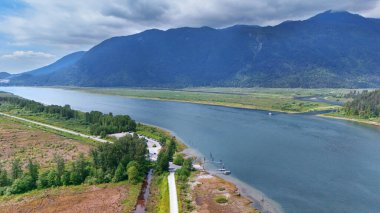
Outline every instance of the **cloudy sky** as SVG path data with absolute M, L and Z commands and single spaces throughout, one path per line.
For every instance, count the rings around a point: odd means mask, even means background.
M 346 10 L 366 16 L 380 18 L 380 0 L 321 0 L 315 1 L 293 0 L 163 0 L 0 0 L 0 71 L 15 73 L 32 69 L 48 64 L 71 52 L 82 50 L 87 50 L 96 44 L 112 36 L 127 35 L 135 33 L 151 28 L 165 29 L 186 26 L 198 27 L 205 26 L 220 28 L 237 24 L 274 25 L 286 20 L 295 20 L 304 19 L 326 10 Z

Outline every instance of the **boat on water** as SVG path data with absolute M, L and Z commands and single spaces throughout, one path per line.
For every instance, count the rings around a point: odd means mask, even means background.
M 222 167 L 217 169 L 217 171 L 221 173 L 222 174 L 226 175 L 230 175 L 231 173 L 231 171 L 226 169 L 222 160 L 216 161 L 214 161 L 214 158 L 211 152 L 210 151 L 210 156 L 211 162 L 218 164 L 221 164 L 222 166 Z
M 222 173 L 225 175 L 230 175 L 231 173 L 231 171 L 227 170 L 226 170 Z
M 226 169 L 224 165 L 224 163 L 222 167 L 222 168 L 217 169 L 218 171 L 225 175 L 230 175 L 231 173 L 231 171 Z

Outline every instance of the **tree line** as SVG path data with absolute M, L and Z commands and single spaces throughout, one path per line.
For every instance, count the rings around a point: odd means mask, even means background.
M 6 103 L 16 106 L 33 113 L 43 113 L 48 115 L 52 115 L 61 119 L 65 120 L 74 119 L 79 121 L 84 124 L 90 125 L 90 133 L 94 135 L 98 135 L 105 136 L 109 134 L 120 132 L 135 131 L 136 129 L 136 122 L 127 115 L 118 115 L 114 116 L 112 113 L 104 114 L 98 111 L 93 111 L 84 113 L 76 110 L 71 109 L 70 105 L 61 106 L 55 105 L 44 105 L 38 102 L 21 98 L 15 97 L 0 97 L 0 105 Z
M 191 172 L 193 168 L 192 164 L 193 160 L 192 158 L 187 158 L 185 159 L 183 154 L 179 153 L 176 153 L 176 145 L 177 145 L 174 138 L 173 138 L 168 142 L 167 142 L 165 146 L 164 145 L 158 156 L 156 164 L 156 173 L 160 174 L 168 171 L 169 167 L 169 162 L 172 162 L 177 165 L 182 166 L 181 168 L 176 171 L 176 174 L 179 179 L 185 181 L 189 177 Z
M 369 92 L 365 89 L 363 92 L 358 95 L 356 95 L 352 101 L 346 103 L 342 110 L 346 115 L 353 116 L 358 116 L 362 118 L 368 119 L 369 118 L 379 117 L 380 115 L 380 90 Z
M 26 170 L 22 168 L 22 163 L 19 159 L 13 160 L 10 173 L 0 164 L 0 195 L 6 195 L 23 193 L 35 189 L 41 189 L 60 186 L 77 185 L 84 183 L 92 184 L 116 182 L 128 180 L 132 183 L 136 183 L 142 180 L 149 167 L 149 161 L 147 160 L 148 152 L 145 139 L 138 137 L 135 133 L 135 136 L 128 136 L 121 138 L 114 143 L 107 143 L 101 144 L 96 148 L 92 150 L 88 156 L 82 154 L 75 160 L 69 163 L 65 162 L 61 156 L 54 156 L 54 166 L 49 169 L 41 170 L 39 165 L 29 159 Z

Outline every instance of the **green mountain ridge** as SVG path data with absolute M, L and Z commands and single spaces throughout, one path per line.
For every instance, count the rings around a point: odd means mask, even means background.
M 339 12 L 327 11 L 303 21 L 287 21 L 275 26 L 262 27 L 258 26 L 238 25 L 222 29 L 214 29 L 209 27 L 193 28 L 185 27 L 164 31 L 155 29 L 128 36 L 113 37 L 102 42 L 86 52 L 73 63 L 49 73 L 23 79 L 23 74 L 10 80 L 10 85 L 60 85 L 106 87 L 179 87 L 202 86 L 255 87 L 301 87 L 305 88 L 338 87 L 354 88 L 359 87 L 380 87 L 380 19 L 367 18 L 344 11 Z

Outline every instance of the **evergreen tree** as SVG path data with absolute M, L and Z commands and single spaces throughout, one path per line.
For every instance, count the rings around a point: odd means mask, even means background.
M 33 188 L 36 188 L 37 187 L 37 183 L 36 183 L 38 179 L 39 171 L 39 166 L 38 164 L 34 164 L 32 161 L 32 160 L 29 159 L 28 166 L 27 165 L 29 174 L 32 179 L 33 184 Z
M 19 178 L 21 178 L 22 174 L 22 172 L 21 163 L 19 159 L 16 159 L 12 161 L 12 179 L 13 181 Z
M 65 163 L 63 158 L 62 157 L 62 156 L 55 155 L 54 158 L 54 159 L 56 166 L 57 183 L 58 185 L 62 185 L 62 175 L 64 174 L 65 168 Z
M 125 172 L 124 167 L 120 162 L 116 170 L 112 181 L 114 182 L 118 182 L 124 179 L 125 177 Z
M 163 148 L 158 155 L 158 156 L 156 164 L 156 172 L 161 173 L 167 171 L 168 171 L 169 167 L 169 155 L 166 149 L 164 148 Z
M 0 162 L 0 187 L 8 186 L 10 184 L 10 180 L 9 180 L 7 171 L 6 171 L 4 167 L 3 169 L 3 166 Z

